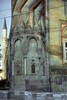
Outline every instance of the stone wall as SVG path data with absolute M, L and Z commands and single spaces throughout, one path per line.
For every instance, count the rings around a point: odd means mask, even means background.
M 61 30 L 62 22 L 60 21 L 64 20 L 62 21 L 66 21 L 66 19 L 64 13 L 64 1 L 62 0 L 56 0 L 52 1 L 54 0 L 49 0 L 49 20 L 50 34 L 50 49 L 48 48 L 49 49 L 50 57 L 50 65 L 52 66 L 53 65 L 57 65 L 61 66 L 63 63 L 62 64 L 63 58 L 63 52 L 62 49 L 63 51 L 62 37 L 62 28 Z M 60 7 L 61 6 L 63 7 Z

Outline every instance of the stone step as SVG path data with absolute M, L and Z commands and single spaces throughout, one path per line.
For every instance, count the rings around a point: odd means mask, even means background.
M 24 92 L 23 92 L 19 90 L 14 90 L 10 91 L 8 95 L 9 95 L 8 98 L 8 100 L 24 100 Z
M 8 91 L 2 91 L 4 90 L 0 91 L 0 100 L 7 100 L 8 96 Z
M 7 90 L 9 91 L 2 90 L 2 92 L 0 89 L 0 100 L 67 100 L 67 94 L 65 93 L 66 94 L 62 93 L 56 93 L 58 94 L 54 93 L 52 93 L 48 92 L 50 93 L 46 92 L 47 93 L 43 92 L 35 92 L 29 91 L 31 92 L 27 91 L 15 90 L 9 90 L 11 91 Z

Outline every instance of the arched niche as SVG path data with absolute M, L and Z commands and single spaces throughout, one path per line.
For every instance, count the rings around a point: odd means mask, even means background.
M 21 42 L 21 40 L 17 39 L 14 44 L 14 52 L 15 50 L 14 54 L 15 58 L 20 58 L 22 53 Z
M 37 42 L 35 38 L 31 38 L 29 41 L 29 51 L 33 56 L 37 51 Z
M 35 38 L 31 38 L 29 41 L 29 48 L 27 58 L 27 73 L 30 73 L 28 74 L 33 73 L 31 74 L 36 73 L 37 73 L 37 68 L 35 67 L 38 67 L 38 59 L 39 61 L 38 57 L 38 53 L 37 48 L 38 50 L 38 44 L 36 39 Z M 30 70 L 29 71 L 29 69 L 30 69 Z
M 21 40 L 17 39 L 14 44 L 14 61 L 15 73 L 16 75 L 20 75 L 22 72 L 22 57 L 23 59 L 22 54 L 22 50 L 21 46 L 22 48 L 21 44 Z
M 67 26 L 65 27 L 64 28 L 62 34 L 65 35 L 67 35 Z

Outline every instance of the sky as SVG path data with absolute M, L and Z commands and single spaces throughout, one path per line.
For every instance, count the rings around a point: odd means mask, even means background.
M 11 14 L 11 0 L 0 0 L 0 45 L 2 42 L 2 32 L 4 21 L 4 16 L 6 18 L 7 30 L 7 38 L 9 38 L 10 29 L 11 23 L 11 16 L 10 18 Z

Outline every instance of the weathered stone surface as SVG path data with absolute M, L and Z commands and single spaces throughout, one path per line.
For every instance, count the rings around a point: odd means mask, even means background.
M 55 94 L 54 96 L 54 100 L 62 100 L 61 95 L 62 94 Z
M 7 100 L 8 96 L 8 91 L 0 91 L 0 100 L 3 100 L 1 99 L 6 100 Z
M 0 91 L 0 100 L 67 100 L 67 94 L 66 93 L 60 94 L 62 93 L 58 94 L 60 93 L 52 93 L 48 92 L 50 93 L 46 92 L 47 93 L 41 92 L 34 92 L 30 91 L 29 93 L 29 91 L 25 91 L 15 90 L 8 91 L 2 90 L 4 91 Z
M 65 94 L 61 96 L 61 100 L 67 100 L 67 94 L 66 96 Z
M 32 100 L 33 98 L 32 99 L 32 94 L 31 91 L 28 95 L 28 92 L 25 92 L 24 95 L 24 100 Z
M 53 95 L 54 94 L 46 94 L 46 96 L 47 100 L 54 100 Z
M 15 100 L 24 100 L 24 92 L 17 90 L 13 90 L 15 91 L 10 91 L 8 94 L 8 100 L 12 100 L 10 99 Z

